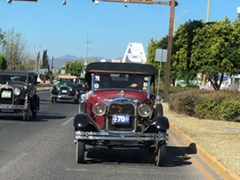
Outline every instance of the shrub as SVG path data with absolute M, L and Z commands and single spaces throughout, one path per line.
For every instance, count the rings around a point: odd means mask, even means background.
M 169 98 L 169 106 L 170 110 L 176 111 L 176 112 L 184 114 L 191 116 L 193 116 L 195 114 L 194 109 L 195 105 L 196 91 L 192 90 L 191 91 L 187 91 L 178 93 L 171 94 Z
M 220 91 L 211 91 L 201 90 L 199 95 L 197 96 L 195 104 L 195 112 L 196 112 L 195 116 L 202 119 L 205 118 L 220 120 L 220 112 L 219 114 L 220 105 L 222 101 L 225 97 L 225 93 L 224 93 Z
M 178 113 L 185 114 L 190 116 L 194 116 L 198 118 L 204 119 L 223 120 L 231 121 L 240 122 L 240 93 L 238 92 L 225 91 L 191 90 L 186 90 L 186 91 L 175 93 L 170 93 L 169 98 L 168 105 L 169 103 L 169 109 Z
M 225 120 L 230 121 L 240 122 L 240 98 L 230 97 L 232 98 L 227 98 L 223 101 L 220 109 L 221 115 Z

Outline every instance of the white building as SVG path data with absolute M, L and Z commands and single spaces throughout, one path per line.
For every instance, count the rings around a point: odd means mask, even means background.
M 145 64 L 147 60 L 144 49 L 142 43 L 130 42 L 127 47 L 126 51 L 122 60 L 122 63 L 128 62 L 137 63 Z

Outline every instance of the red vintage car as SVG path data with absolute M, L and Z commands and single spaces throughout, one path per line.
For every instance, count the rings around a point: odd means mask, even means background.
M 154 66 L 145 64 L 123 63 L 95 62 L 88 65 L 85 71 L 85 79 L 87 83 L 88 89 L 87 93 L 82 95 L 80 104 L 79 113 L 75 115 L 74 122 L 76 150 L 76 163 L 84 163 L 86 159 L 85 160 L 86 145 L 99 146 L 103 146 L 108 148 L 123 147 L 132 147 L 147 148 L 156 154 L 155 157 L 155 164 L 158 166 L 164 166 L 166 163 L 166 142 L 168 138 L 167 130 L 169 129 L 169 121 L 163 114 L 163 109 L 159 98 L 155 96 L 155 79 L 157 72 L 156 68 Z

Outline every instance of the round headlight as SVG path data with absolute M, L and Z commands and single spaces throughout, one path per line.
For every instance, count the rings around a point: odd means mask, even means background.
M 151 111 L 150 105 L 149 107 L 147 104 L 141 104 L 138 108 L 138 114 L 142 117 L 146 117 L 150 115 Z
M 98 115 L 96 116 L 101 116 L 105 114 L 106 110 L 106 106 L 104 104 L 98 103 L 94 105 L 93 110 L 94 114 Z
M 14 94 L 18 96 L 21 92 L 22 91 L 18 88 L 15 88 L 14 90 Z

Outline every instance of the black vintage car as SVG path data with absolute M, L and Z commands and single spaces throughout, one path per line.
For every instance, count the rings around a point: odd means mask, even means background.
M 38 73 L 34 71 L 14 70 L 0 70 L 0 113 L 22 113 L 23 120 L 25 121 L 29 120 L 30 114 L 31 112 L 33 118 L 36 118 L 38 110 L 40 109 L 40 100 L 38 95 L 36 94 L 37 82 Z
M 60 75 L 56 77 L 53 82 L 53 86 L 50 91 L 50 98 L 52 103 L 56 103 L 58 99 L 64 100 L 68 100 L 73 99 L 74 103 L 79 103 L 80 94 L 81 94 L 79 86 L 81 85 L 77 83 L 79 82 L 77 77 L 72 75 Z
M 167 117 L 163 116 L 163 108 L 159 98 L 155 94 L 155 78 L 157 71 L 154 66 L 144 64 L 124 63 L 97 62 L 89 64 L 86 68 L 86 74 L 85 79 L 89 88 L 89 92 L 81 96 L 81 101 L 79 110 L 80 112 L 75 115 L 73 124 L 75 133 L 76 153 L 76 163 L 84 163 L 86 155 L 86 145 L 99 146 L 110 148 L 133 147 L 146 148 L 155 153 L 155 164 L 158 166 L 164 166 L 166 163 L 166 142 L 168 138 L 167 130 L 169 129 L 169 122 Z

